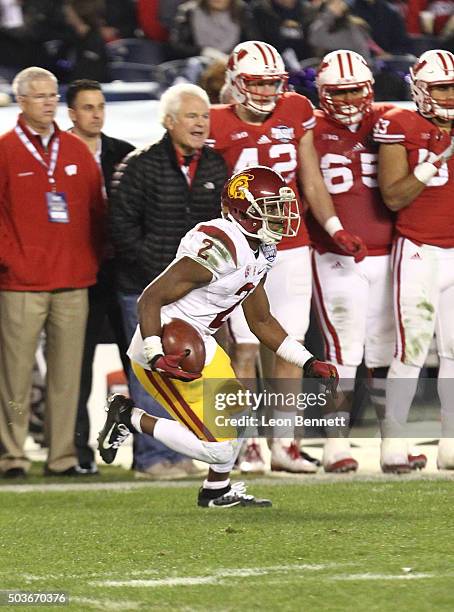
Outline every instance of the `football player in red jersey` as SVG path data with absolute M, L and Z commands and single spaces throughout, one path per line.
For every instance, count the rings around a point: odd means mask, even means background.
M 346 232 L 336 217 L 332 202 L 324 184 L 313 143 L 313 131 L 315 120 L 312 105 L 304 96 L 286 91 L 288 77 L 281 57 L 274 47 L 264 42 L 248 41 L 236 46 L 228 61 L 226 80 L 229 91 L 235 102 L 231 104 L 215 106 L 211 111 L 210 142 L 223 156 L 231 173 L 260 163 L 279 172 L 297 195 L 302 213 L 300 185 L 305 199 L 322 227 L 327 228 L 342 251 L 360 258 L 365 254 L 362 241 Z M 267 277 L 266 288 L 272 311 L 291 335 L 302 342 L 308 327 L 311 295 L 311 271 L 307 228 L 302 221 L 297 237 L 284 239 L 280 244 L 276 266 Z M 237 312 L 229 323 L 235 343 L 232 358 L 237 375 L 241 378 L 254 379 L 258 342 L 248 327 L 242 312 Z M 292 442 L 288 447 L 276 440 L 272 447 L 272 469 L 296 472 L 314 472 L 317 466 L 300 456 L 299 448 Z M 299 380 L 300 370 L 276 356 L 272 373 L 273 380 Z
M 377 183 L 377 146 L 372 139 L 372 130 L 375 123 L 393 105 L 373 103 L 373 75 L 365 59 L 354 51 L 340 50 L 327 54 L 321 62 L 316 80 L 321 110 L 315 110 L 314 144 L 320 158 L 320 165 L 326 186 L 333 200 L 337 216 L 345 229 L 362 239 L 367 249 L 367 257 L 358 263 L 358 257 L 346 254 L 309 212 L 307 222 L 313 247 L 312 258 L 315 303 L 328 357 L 338 368 L 345 397 L 343 416 L 348 421 L 352 403 L 356 372 L 363 359 L 372 374 L 371 381 L 376 403 L 383 402 L 384 380 L 393 356 L 394 342 L 394 326 L 392 312 L 390 258 L 393 234 L 393 216 L 383 203 Z M 356 471 L 358 464 L 351 454 L 348 438 L 335 436 L 337 432 L 327 431 L 327 440 L 324 448 L 323 465 L 326 472 L 341 472 Z
M 437 461 L 439 469 L 454 469 L 454 411 L 453 407 L 454 353 L 454 183 L 453 132 L 454 110 L 454 54 L 443 50 L 431 50 L 424 53 L 411 70 L 411 88 L 417 111 L 396 108 L 386 113 L 377 123 L 374 130 L 375 140 L 380 143 L 379 160 L 379 184 L 385 202 L 390 209 L 397 212 L 397 235 L 392 254 L 395 322 L 397 337 L 395 355 L 388 374 L 386 397 L 386 407 L 381 456 L 382 468 L 386 471 L 408 471 L 405 435 L 405 427 L 409 411 L 416 389 L 419 374 L 427 355 L 430 343 L 435 331 L 440 362 L 438 388 L 441 404 L 441 418 L 442 436 L 439 444 Z

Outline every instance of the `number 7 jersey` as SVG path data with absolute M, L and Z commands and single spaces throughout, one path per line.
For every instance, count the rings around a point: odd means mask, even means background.
M 279 99 L 273 112 L 260 124 L 251 124 L 245 122 L 237 116 L 234 105 L 215 105 L 210 112 L 210 137 L 206 142 L 222 155 L 231 174 L 251 166 L 263 165 L 271 168 L 281 174 L 289 187 L 297 194 L 302 221 L 303 215 L 297 180 L 298 172 L 298 163 L 305 163 L 298 159 L 299 142 L 306 132 L 315 127 L 315 119 L 312 105 L 308 99 L 294 92 L 287 92 Z M 284 238 L 279 245 L 279 250 L 307 245 L 309 241 L 306 226 L 301 222 L 298 236 L 291 238 Z

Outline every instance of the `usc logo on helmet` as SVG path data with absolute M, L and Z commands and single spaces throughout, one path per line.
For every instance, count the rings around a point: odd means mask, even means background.
M 250 174 L 241 174 L 234 177 L 230 182 L 228 188 L 228 196 L 231 198 L 245 199 L 245 195 L 244 190 L 249 190 L 249 181 L 254 180 L 254 175 Z

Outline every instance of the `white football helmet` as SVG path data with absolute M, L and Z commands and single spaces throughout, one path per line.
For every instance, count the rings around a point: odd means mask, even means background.
M 226 81 L 234 100 L 255 113 L 265 115 L 273 111 L 280 96 L 285 92 L 288 78 L 282 58 L 275 48 L 269 44 L 259 41 L 247 41 L 237 45 L 230 55 L 227 66 Z M 254 93 L 251 88 L 250 83 L 258 80 L 277 84 L 274 93 Z
M 444 120 L 454 120 L 454 98 L 450 98 L 442 102 L 434 99 L 431 94 L 430 89 L 432 85 L 449 84 L 454 85 L 454 56 L 450 51 L 436 49 L 427 51 L 421 55 L 416 64 L 410 69 L 411 85 L 411 91 L 413 99 L 416 104 L 421 115 L 427 118 L 437 117 Z
M 319 93 L 320 107 L 334 120 L 345 125 L 358 124 L 371 109 L 374 96 L 372 87 L 374 80 L 372 73 L 365 59 L 358 53 L 347 50 L 338 50 L 327 54 L 323 59 L 319 67 L 316 79 L 316 85 Z M 362 86 L 363 90 L 362 98 L 352 104 L 347 104 L 331 95 L 331 93 Z

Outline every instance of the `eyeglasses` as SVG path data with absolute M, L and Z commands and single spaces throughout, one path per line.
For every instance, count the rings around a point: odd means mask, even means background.
M 46 100 L 53 101 L 51 102 L 59 101 L 61 97 L 60 94 L 53 93 L 51 94 L 41 94 L 27 95 L 21 94 L 21 97 L 33 99 L 31 100 L 38 102 L 42 102 Z

